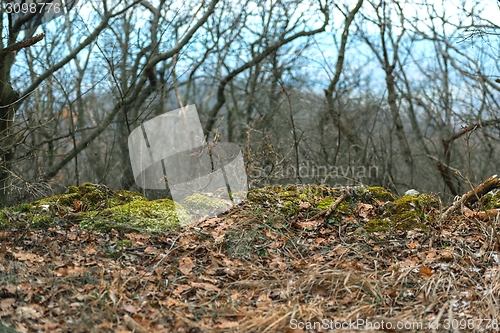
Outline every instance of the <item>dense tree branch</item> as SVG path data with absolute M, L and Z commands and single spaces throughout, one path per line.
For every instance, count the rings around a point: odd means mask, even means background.
M 329 14 L 328 9 L 322 6 L 320 9 L 324 16 L 324 22 L 320 28 L 310 31 L 303 31 L 286 38 L 282 34 L 280 40 L 267 47 L 265 50 L 248 61 L 244 64 L 237 68 L 221 79 L 218 86 L 217 95 L 217 102 L 208 113 L 208 118 L 203 129 L 206 136 L 212 129 L 216 121 L 216 118 L 218 113 L 226 101 L 224 93 L 224 89 L 229 82 L 239 74 L 244 71 L 257 64 L 284 45 L 285 45 L 301 37 L 311 36 L 324 31 L 329 22 Z
M 131 8 L 131 7 L 140 2 L 140 0 L 138 0 L 121 10 L 114 13 L 105 12 L 101 22 L 87 38 L 79 45 L 74 49 L 65 57 L 60 61 L 52 66 L 39 76 L 21 93 L 21 97 L 25 96 L 34 90 L 43 82 L 50 76 L 55 72 L 63 67 L 76 57 L 82 50 L 95 40 L 108 25 L 111 18 L 118 16 L 122 14 Z

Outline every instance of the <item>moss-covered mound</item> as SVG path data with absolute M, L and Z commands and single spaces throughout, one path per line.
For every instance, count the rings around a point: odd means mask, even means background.
M 429 230 L 429 224 L 435 221 L 439 214 L 439 200 L 434 196 L 427 194 L 421 194 L 413 196 L 406 195 L 380 206 L 379 212 L 381 217 L 369 221 L 364 227 L 368 231 L 412 230 L 416 228 L 424 230 Z
M 109 230 L 111 228 L 136 231 L 149 232 L 166 231 L 174 229 L 181 224 L 181 221 L 189 221 L 189 216 L 182 208 L 169 199 L 159 199 L 154 201 L 142 200 L 138 200 L 104 209 L 100 211 L 93 211 L 82 214 L 82 219 L 79 225 L 83 228 L 101 231 Z
M 310 207 L 316 209 L 324 209 L 329 207 L 335 198 L 341 194 L 341 189 L 318 185 L 289 185 L 285 186 L 267 186 L 262 188 L 249 191 L 247 198 L 250 203 L 257 204 L 267 208 L 276 209 L 285 216 L 289 217 L 297 214 L 301 209 L 301 207 Z
M 83 228 L 103 231 L 113 229 L 128 229 L 151 232 L 171 230 L 179 225 L 181 221 L 186 221 L 187 216 L 178 205 L 174 206 L 174 201 L 167 199 L 149 201 L 139 193 L 122 190 L 118 191 L 112 190 L 106 186 L 88 183 L 84 183 L 81 187 L 69 186 L 63 194 L 49 197 L 27 204 L 4 208 L 0 212 L 0 227 L 17 227 L 29 224 L 38 227 L 46 227 L 58 222 L 70 220 L 79 222 Z
M 208 216 L 215 216 L 221 213 L 226 211 L 231 208 L 232 204 L 230 200 L 224 200 L 217 197 L 212 197 L 198 193 L 194 193 L 194 194 L 184 199 L 183 203 L 183 207 L 193 219 L 197 220 L 201 220 Z
M 50 197 L 30 203 L 7 208 L 0 210 L 0 227 L 17 227 L 26 225 L 46 227 L 58 222 L 72 220 L 78 222 L 82 228 L 103 231 L 117 229 L 147 232 L 159 232 L 168 231 L 195 220 L 225 212 L 231 206 L 230 202 L 198 194 L 186 198 L 182 207 L 168 199 L 162 199 L 150 201 L 139 193 L 126 191 L 115 191 L 103 185 L 86 183 L 81 186 L 70 186 L 63 194 Z M 388 190 L 381 187 L 365 187 L 341 189 L 318 185 L 289 185 L 285 186 L 270 186 L 249 191 L 245 208 L 253 216 L 263 224 L 289 226 L 297 221 L 306 221 L 302 225 L 307 227 L 310 218 L 323 211 L 327 211 L 343 193 L 348 193 L 336 205 L 334 210 L 329 214 L 327 223 L 336 225 L 345 224 L 352 224 L 359 230 L 369 232 L 379 232 L 418 229 L 427 230 L 429 224 L 435 220 L 439 213 L 439 200 L 430 194 L 408 195 L 398 198 Z M 499 201 L 496 195 L 486 200 L 483 205 L 496 206 Z
M 360 229 L 369 232 L 380 232 L 402 230 L 420 229 L 427 230 L 428 224 L 434 221 L 439 213 L 439 200 L 434 196 L 427 194 L 421 194 L 414 196 L 405 195 L 399 198 L 385 188 L 373 186 L 347 189 L 349 195 L 338 204 L 330 216 L 330 222 L 337 224 L 353 223 L 359 225 Z M 286 186 L 270 186 L 250 191 L 248 195 L 248 200 L 251 204 L 266 208 L 265 216 L 272 216 L 266 220 L 293 220 L 303 217 L 307 218 L 323 210 L 327 210 L 344 191 L 343 189 L 312 185 L 290 185 Z
M 368 187 L 362 187 L 355 192 L 359 195 L 361 201 L 368 203 L 372 202 L 374 200 L 378 202 L 392 202 L 396 200 L 396 196 L 391 192 L 383 187 L 375 186 Z

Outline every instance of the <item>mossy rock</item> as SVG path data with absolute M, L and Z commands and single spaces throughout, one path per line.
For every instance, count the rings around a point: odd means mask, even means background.
M 35 209 L 45 208 L 52 211 L 68 213 L 72 211 L 84 211 L 101 210 L 121 205 L 129 202 L 147 199 L 139 193 L 121 190 L 116 192 L 104 185 L 88 183 L 88 182 L 79 187 L 73 186 L 69 186 L 63 194 L 53 196 L 36 201 L 31 204 Z
M 500 207 L 500 191 L 497 191 L 493 193 L 488 193 L 484 196 L 482 197 L 480 201 L 479 208 L 482 210 L 499 209 Z
M 346 215 L 352 213 L 352 203 L 348 200 L 344 200 L 339 203 L 334 212 L 332 216 L 333 217 L 338 217 L 341 215 Z M 326 210 L 330 208 L 337 198 L 332 197 L 328 196 L 328 197 L 322 199 L 317 203 L 316 208 L 320 209 L 321 210 Z
M 247 198 L 250 203 L 272 208 L 278 208 L 279 212 L 285 217 L 289 217 L 297 214 L 300 210 L 300 204 L 306 202 L 310 204 L 313 211 L 317 211 L 328 208 L 341 193 L 340 189 L 319 185 L 288 185 L 284 186 L 269 186 L 262 188 L 249 191 Z
M 229 201 L 224 200 L 216 197 L 210 197 L 206 195 L 196 193 L 192 195 L 185 198 L 182 205 L 190 214 L 197 215 L 211 215 L 216 214 L 219 212 L 228 210 L 233 204 Z
M 50 226 L 56 221 L 66 221 L 71 220 L 80 223 L 83 228 L 104 231 L 114 228 L 127 228 L 137 231 L 166 231 L 171 230 L 182 224 L 187 224 L 189 217 L 179 205 L 168 199 L 149 201 L 139 193 L 122 190 L 116 191 L 112 190 L 106 186 L 97 184 L 85 183 L 81 186 L 69 186 L 63 194 L 56 195 L 27 204 L 4 208 L 0 212 L 0 228 L 19 227 L 29 225 L 42 228 Z
M 20 228 L 29 225 L 36 227 L 46 227 L 52 225 L 54 222 L 54 216 L 47 211 L 41 210 L 37 210 L 33 205 L 29 204 L 22 204 L 10 207 L 6 207 L 0 210 L 0 229 L 7 228 Z
M 370 203 L 374 200 L 381 202 L 392 202 L 396 200 L 396 196 L 391 192 L 383 187 L 375 186 L 368 187 L 364 187 L 357 190 L 357 194 L 360 196 L 360 200 L 366 203 Z
M 429 230 L 428 224 L 433 222 L 439 214 L 439 200 L 434 196 L 427 194 L 419 194 L 421 195 L 412 196 L 406 195 L 386 204 L 380 220 L 374 220 L 369 222 L 365 228 L 367 230 L 378 231 L 382 231 L 382 229 L 391 230 L 401 230 L 406 231 L 418 228 L 424 230 Z
M 363 228 L 367 231 L 370 232 L 382 232 L 393 231 L 394 227 L 394 223 L 388 218 L 384 218 L 386 219 L 375 219 L 371 220 L 365 224 Z
M 107 231 L 111 229 L 115 229 L 130 230 L 148 232 L 165 232 L 170 231 L 190 221 L 190 217 L 181 206 L 168 199 L 159 199 L 154 201 L 142 200 L 133 201 L 119 206 L 108 208 L 98 212 L 90 212 L 83 214 L 83 218 L 80 224 L 81 228 L 102 231 Z
M 335 198 L 328 196 L 324 198 L 320 199 L 316 206 L 318 209 L 325 210 L 329 208 L 333 203 L 335 200 Z

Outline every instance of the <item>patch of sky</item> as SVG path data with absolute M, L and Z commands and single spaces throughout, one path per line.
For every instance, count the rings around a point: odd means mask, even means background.
M 499 69 L 495 56 L 499 53 L 499 40 L 494 29 L 466 30 L 472 24 L 486 24 L 488 20 L 495 23 L 500 12 L 496 1 L 448 0 L 423 0 L 420 4 L 413 1 L 400 1 L 405 18 L 424 33 L 429 33 L 433 24 L 440 32 L 445 34 L 470 57 L 476 60 L 488 75 L 498 75 Z M 323 17 L 319 13 L 316 1 L 291 2 L 281 7 L 276 1 L 268 1 L 229 2 L 216 10 L 215 15 L 234 18 L 229 13 L 241 13 L 240 22 L 233 25 L 231 21 L 222 19 L 219 25 L 227 30 L 220 37 L 217 47 L 220 51 L 233 38 L 237 38 L 237 44 L 226 60 L 227 67 L 233 69 L 252 58 L 248 48 L 249 43 L 256 42 L 255 51 L 260 52 L 275 39 L 260 39 L 264 28 L 268 22 L 277 33 L 284 29 L 281 20 L 269 21 L 270 12 L 290 15 L 291 22 L 298 21 L 297 29 L 314 30 L 322 24 Z M 309 89 L 319 94 L 328 86 L 336 63 L 340 38 L 343 29 L 344 17 L 336 8 L 331 14 L 330 24 L 325 33 L 314 36 L 310 47 L 303 49 L 304 38 L 300 38 L 286 46 L 278 53 L 283 61 L 301 60 L 296 70 L 310 79 Z M 351 38 L 346 54 L 346 74 L 359 73 L 368 79 L 375 92 L 382 94 L 385 89 L 385 75 L 371 49 L 354 34 L 357 24 L 375 41 L 380 40 L 378 27 L 365 18 L 374 19 L 374 10 L 368 3 L 364 3 L 361 13 L 351 27 Z M 109 61 L 102 51 L 119 51 L 118 39 L 122 17 L 116 17 L 110 25 L 117 31 L 107 31 L 78 55 L 78 59 L 85 59 L 90 55 L 92 61 L 98 61 L 103 71 L 85 77 L 84 88 L 92 89 L 96 84 L 105 85 L 108 90 L 114 85 Z M 64 28 L 66 20 L 74 21 L 80 29 L 76 29 L 80 34 L 70 36 L 70 47 L 76 47 L 99 23 L 99 15 L 103 10 L 101 2 L 80 1 L 76 8 L 65 17 L 60 17 L 38 28 L 37 32 L 44 31 L 54 34 Z M 411 53 L 402 60 L 408 78 L 413 82 L 422 81 L 422 69 L 436 67 L 436 62 L 433 42 L 410 40 L 412 27 L 406 22 L 407 36 L 403 40 L 403 47 L 411 47 Z M 160 52 L 175 46 L 175 39 L 169 31 L 169 23 L 181 17 L 187 18 L 198 17 L 203 13 L 199 5 L 174 0 L 169 6 L 161 9 L 166 19 L 162 28 Z M 137 4 L 132 19 L 134 27 L 130 37 L 129 54 L 135 54 L 150 41 L 148 33 L 152 16 L 151 10 Z M 204 30 L 205 36 L 200 31 L 180 55 L 177 67 L 178 75 L 181 79 L 193 65 L 193 57 L 200 57 L 206 45 L 208 32 Z M 58 49 L 51 57 L 61 57 L 69 52 L 66 37 L 61 35 L 59 39 L 50 42 L 49 47 Z M 13 72 L 13 78 L 21 83 L 16 86 L 22 87 L 26 80 L 26 67 L 24 59 L 17 62 Z M 200 75 L 211 77 L 225 75 L 223 65 L 216 70 L 207 66 L 200 71 Z M 396 12 L 392 10 L 389 15 L 394 33 L 399 34 L 402 28 Z M 38 61 L 49 55 L 45 51 L 43 46 L 37 44 L 28 51 L 38 55 Z M 457 76 L 453 88 L 467 91 L 469 82 L 462 80 Z M 116 10 L 130 2 L 116 0 L 107 7 Z M 484 23 L 467 16 L 473 5 L 475 13 L 482 16 Z M 178 30 L 179 38 L 192 26 L 195 19 Z M 46 70 L 42 62 L 33 69 L 37 75 Z M 444 14 L 448 19 L 450 24 L 442 24 L 438 18 Z M 76 70 L 73 62 L 64 69 L 69 73 Z M 233 35 L 242 25 L 245 20 L 245 24 L 239 36 Z M 352 10 L 354 1 L 346 1 Z M 160 1 L 149 1 L 156 7 Z

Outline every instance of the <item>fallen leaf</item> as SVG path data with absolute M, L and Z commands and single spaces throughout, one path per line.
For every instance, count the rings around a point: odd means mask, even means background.
M 183 274 L 188 275 L 192 270 L 195 266 L 193 262 L 190 257 L 186 257 L 182 259 L 181 260 L 179 264 L 179 269 Z
M 71 211 L 75 213 L 78 212 L 82 211 L 83 205 L 82 201 L 75 199 L 72 204 L 72 209 Z
M 40 313 L 36 310 L 32 308 L 27 306 L 23 306 L 16 309 L 15 314 L 24 319 L 36 319 L 41 317 L 41 313 Z
M 308 210 L 312 208 L 312 206 L 310 202 L 305 201 L 301 201 L 299 204 L 299 209 L 302 210 Z
M 0 300 L 0 308 L 2 309 L 6 309 L 10 307 L 15 303 L 15 299 L 13 298 L 8 298 Z
M 413 249 L 417 247 L 419 244 L 419 242 L 414 240 L 412 241 L 411 242 L 407 244 L 407 246 L 409 249 Z
M 448 261 L 453 259 L 454 258 L 453 251 L 452 249 L 444 249 L 440 251 L 439 254 L 443 259 Z
M 419 268 L 419 272 L 422 278 L 427 279 L 429 279 L 434 273 L 429 267 L 425 266 Z
M 220 291 L 220 289 L 214 285 L 210 283 L 198 283 L 194 282 L 190 285 L 196 288 L 203 289 L 209 291 Z
M 178 285 L 174 291 L 172 293 L 176 296 L 178 296 L 183 293 L 183 292 L 188 290 L 191 289 L 191 286 L 187 285 Z
M 313 220 L 309 221 L 297 221 L 293 223 L 293 225 L 295 228 L 302 229 L 315 228 L 323 224 L 323 221 Z
M 140 310 L 140 308 L 131 304 L 124 304 L 123 306 L 122 304 L 122 309 L 128 312 L 133 314 L 139 312 Z

